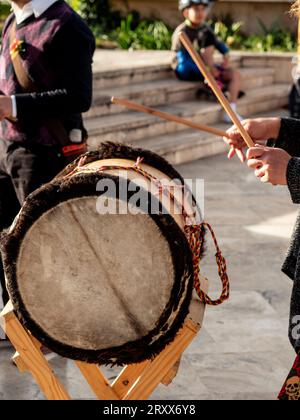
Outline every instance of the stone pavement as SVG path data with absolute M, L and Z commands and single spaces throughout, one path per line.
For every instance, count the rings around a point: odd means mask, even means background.
M 288 341 L 287 334 L 291 281 L 280 272 L 280 268 L 296 216 L 297 208 L 291 202 L 286 188 L 261 185 L 248 169 L 236 160 L 228 161 L 224 154 L 179 166 L 179 171 L 186 178 L 205 178 L 205 219 L 212 224 L 219 239 L 220 245 L 227 259 L 232 288 L 231 300 L 219 308 L 207 308 L 203 330 L 184 355 L 179 373 L 174 383 L 168 389 L 161 385 L 151 397 L 158 399 L 269 399 L 274 400 L 293 362 L 294 355 Z M 0 399 L 43 399 L 43 396 L 29 375 L 20 375 L 15 367 L 10 364 L 11 349 L 0 349 Z M 51 362 L 74 398 L 89 399 L 94 397 L 71 362 L 58 357 Z M 212 294 L 219 288 L 214 258 L 214 249 L 209 241 L 203 272 L 210 279 Z M 117 375 L 117 370 L 107 370 L 108 377 L 112 379 Z

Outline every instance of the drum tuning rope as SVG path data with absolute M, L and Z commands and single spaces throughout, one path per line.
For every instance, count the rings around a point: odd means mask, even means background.
M 194 287 L 201 301 L 206 304 L 212 306 L 217 306 L 229 299 L 230 291 L 230 284 L 227 272 L 227 266 L 225 258 L 224 258 L 220 249 L 214 232 L 210 224 L 204 222 L 198 225 L 185 225 L 185 231 L 193 256 L 194 278 Z M 220 298 L 216 300 L 212 300 L 201 288 L 200 281 L 200 260 L 204 237 L 203 234 L 203 227 L 208 228 L 211 234 L 217 251 L 215 255 L 218 268 L 218 273 L 222 283 L 222 292 Z

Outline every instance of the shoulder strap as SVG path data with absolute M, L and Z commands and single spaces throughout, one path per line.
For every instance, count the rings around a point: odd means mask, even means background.
M 21 61 L 20 54 L 12 54 L 13 48 L 14 50 L 14 45 L 17 41 L 16 36 L 16 28 L 17 24 L 15 19 L 11 24 L 10 33 L 9 31 L 10 48 L 11 58 L 15 73 L 16 76 L 19 83 L 25 92 L 28 93 L 32 92 L 36 90 L 36 86 L 34 82 L 30 79 L 23 66 Z
M 23 65 L 19 54 L 11 54 L 11 58 L 15 74 L 18 81 L 20 85 L 26 93 L 31 93 L 37 91 L 37 85 L 29 77 Z M 71 143 L 67 132 L 61 121 L 57 118 L 53 118 L 45 120 L 45 124 L 53 136 L 63 147 L 68 145 Z M 10 52 L 13 52 L 15 42 L 17 41 L 16 36 L 16 30 L 17 24 L 15 19 L 11 24 L 9 35 L 10 45 Z

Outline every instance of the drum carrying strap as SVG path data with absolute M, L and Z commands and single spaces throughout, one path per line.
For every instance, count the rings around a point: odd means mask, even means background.
M 230 291 L 230 284 L 227 272 L 227 267 L 225 258 L 224 258 L 220 249 L 215 235 L 211 225 L 205 222 L 197 225 L 190 225 L 189 222 L 190 216 L 186 211 L 183 204 L 178 202 L 172 191 L 174 189 L 174 185 L 168 187 L 166 184 L 162 184 L 160 180 L 153 175 L 144 170 L 140 165 L 144 159 L 139 157 L 134 165 L 127 167 L 115 165 L 107 166 L 103 166 L 98 169 L 99 172 L 104 172 L 110 170 L 133 170 L 146 178 L 151 182 L 155 183 L 160 191 L 167 195 L 181 209 L 186 224 L 184 230 L 192 253 L 194 273 L 194 287 L 201 301 L 205 304 L 212 306 L 217 306 L 229 299 Z M 222 290 L 221 295 L 218 300 L 213 300 L 201 289 L 200 278 L 200 264 L 201 252 L 203 248 L 205 228 L 209 230 L 211 234 L 217 251 L 215 255 L 218 268 L 218 272 L 222 285 Z M 94 172 L 94 170 L 84 166 L 87 156 L 84 156 L 79 160 L 77 166 L 65 177 L 71 177 L 79 173 L 85 173 Z
M 23 46 L 23 42 L 17 39 L 16 32 L 17 24 L 15 19 L 11 25 L 9 34 L 10 46 L 10 54 L 15 74 L 18 81 L 24 92 L 27 93 L 37 92 L 38 88 L 36 84 L 29 76 L 24 67 L 20 56 Z M 53 138 L 57 140 L 60 145 L 62 150 L 62 154 L 66 157 L 70 156 L 74 159 L 87 151 L 86 140 L 79 144 L 72 144 L 68 134 L 62 122 L 57 118 L 48 118 L 44 120 L 45 127 L 46 126 L 53 137 Z

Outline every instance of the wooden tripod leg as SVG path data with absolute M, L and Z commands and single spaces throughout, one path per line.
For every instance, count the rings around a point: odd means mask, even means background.
M 108 381 L 103 374 L 98 366 L 93 364 L 89 364 L 82 362 L 77 361 L 76 364 L 80 370 L 82 374 L 99 400 L 118 400 L 120 399 L 118 395 L 115 391 L 111 386 Z
M 124 397 L 128 394 L 129 390 L 133 387 L 136 382 L 149 366 L 151 363 L 150 361 L 146 361 L 138 364 L 129 365 L 124 368 L 118 377 L 114 382 L 112 386 L 113 390 L 117 393 L 120 399 L 124 399 Z
M 18 368 L 20 373 L 24 373 L 24 372 L 28 371 L 28 367 L 27 366 L 24 362 L 19 353 L 18 354 L 17 350 L 12 358 L 12 360 Z
M 177 375 L 179 370 L 181 361 L 181 356 L 177 361 L 172 367 L 165 377 L 162 379 L 161 383 L 166 386 L 169 386 L 173 381 Z
M 9 339 L 15 348 L 22 360 L 22 366 L 27 368 L 34 378 L 47 399 L 52 400 L 69 400 L 70 397 L 58 379 L 54 374 L 50 366 L 44 356 L 38 349 L 28 333 L 20 323 L 14 314 L 11 302 L 9 302 L 0 315 L 0 323 Z
M 27 366 L 24 362 L 21 356 L 17 350 L 12 358 L 13 361 L 17 366 L 21 374 L 29 370 Z M 33 344 L 36 348 L 38 350 L 40 350 L 42 346 L 40 342 L 34 337 L 28 333 L 28 335 L 31 340 Z
M 146 400 L 160 383 L 174 365 L 181 355 L 189 345 L 198 332 L 198 328 L 195 328 L 195 324 L 188 319 L 178 334 L 174 342 L 169 345 L 158 357 L 152 361 L 143 373 L 138 381 L 136 382 L 123 399 L 126 400 Z
M 204 306 L 199 300 L 196 296 L 192 300 L 190 306 L 190 312 L 188 318 L 190 321 L 193 329 L 198 332 L 201 328 L 204 315 Z M 161 383 L 166 386 L 169 386 L 173 381 L 177 375 L 179 370 L 182 356 L 181 354 L 179 358 L 170 370 L 162 380 Z M 208 280 L 204 277 L 200 275 L 199 277 L 201 285 L 201 288 L 207 295 L 209 287 Z
M 190 312 L 181 331 L 178 334 L 174 342 L 169 345 L 154 361 L 146 361 L 142 363 L 126 366 L 113 384 L 113 388 L 121 399 L 147 399 L 152 392 L 160 382 L 166 385 L 170 384 L 177 374 L 182 353 L 201 329 L 205 306 L 197 298 L 192 300 L 190 307 Z

